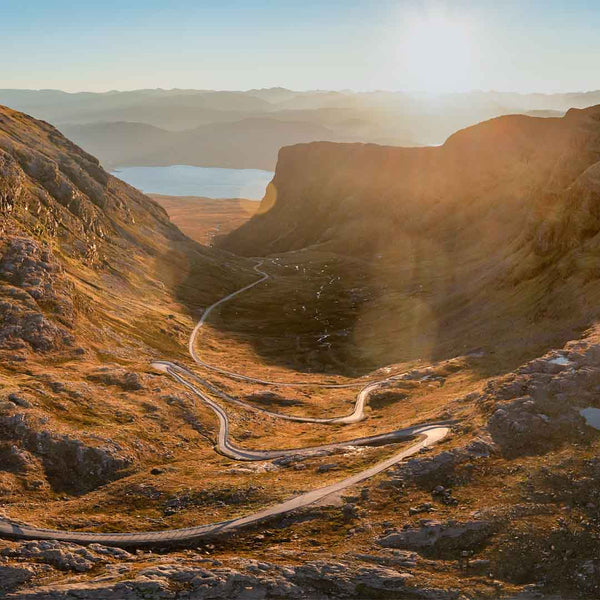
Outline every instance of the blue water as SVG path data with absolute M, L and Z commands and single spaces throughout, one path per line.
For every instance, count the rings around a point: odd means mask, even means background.
M 123 167 L 113 171 L 114 175 L 145 193 L 153 193 L 180 196 L 200 196 L 212 198 L 243 198 L 255 200 L 261 200 L 264 195 L 266 187 L 273 176 L 273 172 L 254 169 L 237 169 L 201 167 L 182 165 L 161 167 Z
M 586 420 L 586 424 L 596 429 L 600 429 L 600 409 L 592 407 L 588 407 L 579 411 L 580 415 L 582 415 Z

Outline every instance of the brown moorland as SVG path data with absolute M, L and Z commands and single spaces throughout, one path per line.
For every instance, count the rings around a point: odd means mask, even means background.
M 201 244 L 212 245 L 213 238 L 217 235 L 222 235 L 238 228 L 256 213 L 260 205 L 257 201 L 242 199 L 218 199 L 188 196 L 171 196 L 155 194 L 149 195 L 165 209 L 173 223 L 187 236 Z
M 45 124 L 5 108 L 0 115 L 1 300 L 0 345 L 0 490 L 5 517 L 41 526 L 99 531 L 165 529 L 230 518 L 346 476 L 389 456 L 400 446 L 349 450 L 303 460 L 237 463 L 214 452 L 216 421 L 212 412 L 150 363 L 159 357 L 180 362 L 226 392 L 256 406 L 293 414 L 321 416 L 351 412 L 356 390 L 322 389 L 318 382 L 405 375 L 371 396 L 365 421 L 342 427 L 283 421 L 227 403 L 233 441 L 249 448 L 290 448 L 342 440 L 440 419 L 455 419 L 451 435 L 439 445 L 337 497 L 254 528 L 184 548 L 159 548 L 131 553 L 99 546 L 3 541 L 0 587 L 14 598 L 231 597 L 352 598 L 525 598 L 532 593 L 591 598 L 599 591 L 598 434 L 579 413 L 583 407 L 599 407 L 600 337 L 595 321 L 599 138 L 598 108 L 568 114 L 562 121 L 507 117 L 458 133 L 445 150 L 422 150 L 403 167 L 411 177 L 399 177 L 394 151 L 371 146 L 311 145 L 282 150 L 274 186 L 263 202 L 264 213 L 221 242 L 231 251 L 268 256 L 263 267 L 271 279 L 219 307 L 197 340 L 199 353 L 210 363 L 255 376 L 314 381 L 314 386 L 294 389 L 236 381 L 194 365 L 185 352 L 189 333 L 204 307 L 255 279 L 252 260 L 196 244 L 176 230 L 158 204 L 100 170 L 98 163 Z M 391 192 L 411 184 L 424 196 Z M 471 567 L 462 570 L 457 559 L 469 552 Z M 458 202 L 470 188 L 477 196 Z

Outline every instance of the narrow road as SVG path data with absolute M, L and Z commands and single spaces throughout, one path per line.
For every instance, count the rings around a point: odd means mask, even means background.
M 341 384 L 313 381 L 275 381 L 256 378 L 224 369 L 206 362 L 202 360 L 196 351 L 196 341 L 199 333 L 213 310 L 237 296 L 249 290 L 270 278 L 270 275 L 260 268 L 265 263 L 261 259 L 253 268 L 261 277 L 255 281 L 224 297 L 206 308 L 200 319 L 193 330 L 188 343 L 188 347 L 190 355 L 197 364 L 205 368 L 229 377 L 233 379 L 266 385 L 281 387 L 317 387 L 335 389 L 351 388 L 365 385 L 366 381 L 357 381 Z M 385 379 L 388 380 L 393 380 L 394 376 Z
M 364 409 L 370 394 L 378 388 L 398 378 L 398 376 L 388 378 L 370 383 L 363 388 L 357 395 L 353 412 L 345 416 L 324 418 L 316 417 L 302 417 L 268 410 L 243 401 L 224 392 L 212 384 L 180 366 L 168 361 L 156 361 L 151 365 L 160 370 L 168 372 L 174 376 L 173 371 L 177 372 L 195 380 L 201 385 L 228 402 L 249 410 L 267 415 L 271 417 L 289 421 L 322 424 L 349 424 L 358 422 L 364 419 Z M 266 383 L 265 385 L 280 385 L 275 383 Z
M 449 428 L 436 426 L 424 428 L 417 432 L 421 437 L 415 444 L 392 457 L 366 470 L 330 485 L 294 497 L 286 501 L 249 515 L 225 521 L 181 529 L 147 532 L 113 533 L 98 533 L 71 531 L 61 531 L 14 524 L 4 521 L 0 522 L 0 535 L 11 538 L 22 539 L 53 539 L 83 544 L 96 543 L 118 547 L 165 546 L 172 544 L 195 542 L 217 534 L 234 531 L 246 526 L 253 525 L 272 518 L 315 503 L 324 498 L 370 478 L 418 452 L 423 448 L 434 444 L 446 436 Z
M 391 457 L 361 472 L 329 485 L 295 496 L 288 500 L 243 517 L 188 528 L 157 531 L 114 533 L 104 533 L 55 530 L 16 524 L 6 520 L 0 520 L 0 536 L 16 539 L 53 539 L 83 544 L 96 543 L 121 547 L 154 546 L 195 542 L 220 533 L 231 532 L 313 504 L 332 494 L 342 491 L 381 472 L 443 439 L 449 432 L 450 422 L 432 423 L 398 430 L 382 434 L 325 445 L 283 450 L 252 450 L 241 448 L 232 443 L 229 438 L 229 419 L 226 411 L 206 393 L 189 380 L 195 381 L 212 392 L 247 409 L 256 410 L 277 418 L 303 422 L 340 424 L 357 422 L 364 418 L 364 406 L 370 393 L 379 387 L 399 377 L 395 376 L 369 383 L 323 384 L 326 388 L 346 388 L 365 385 L 358 395 L 353 413 L 347 416 L 322 419 L 290 416 L 259 408 L 231 397 L 185 368 L 168 361 L 154 361 L 153 367 L 170 375 L 214 411 L 219 421 L 217 448 L 219 452 L 235 460 L 248 461 L 270 460 L 285 456 L 300 455 L 305 456 L 336 449 L 354 446 L 375 446 L 416 438 L 415 443 Z M 236 379 L 266 385 L 289 386 L 315 386 L 316 382 L 273 382 L 238 374 L 203 362 L 195 352 L 195 342 L 199 331 L 214 308 L 267 279 L 269 275 L 260 270 L 260 263 L 254 267 L 262 278 L 217 301 L 206 310 L 190 336 L 189 351 L 195 362 L 204 367 Z
M 363 446 L 379 446 L 394 443 L 411 438 L 427 430 L 438 427 L 445 427 L 453 423 L 449 421 L 416 426 L 376 435 L 364 437 L 323 445 L 288 449 L 266 450 L 253 450 L 241 448 L 232 443 L 229 438 L 229 420 L 226 411 L 206 394 L 187 380 L 185 374 L 194 378 L 194 374 L 179 366 L 167 361 L 156 361 L 153 365 L 156 369 L 167 373 L 188 389 L 214 411 L 220 424 L 217 440 L 217 450 L 222 454 L 236 460 L 243 461 L 264 461 L 289 456 L 305 456 L 318 454 L 324 451 Z M 267 411 L 257 408 L 260 412 L 271 414 Z

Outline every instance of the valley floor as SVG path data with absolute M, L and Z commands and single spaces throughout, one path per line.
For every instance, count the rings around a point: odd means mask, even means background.
M 260 205 L 257 201 L 242 199 L 218 199 L 182 196 L 170 196 L 154 194 L 150 195 L 167 211 L 172 222 L 187 235 L 192 239 L 204 245 L 210 245 L 215 236 L 224 235 L 240 226 L 256 213 Z

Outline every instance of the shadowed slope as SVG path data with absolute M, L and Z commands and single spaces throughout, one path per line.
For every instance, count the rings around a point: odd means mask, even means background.
M 318 143 L 282 148 L 276 174 L 256 216 L 216 244 L 245 255 L 284 254 L 281 259 L 290 266 L 300 264 L 314 280 L 321 271 L 323 288 L 301 293 L 298 281 L 288 289 L 271 289 L 270 294 L 295 294 L 297 305 L 318 305 L 322 324 L 312 334 L 314 339 L 345 330 L 336 347 L 321 347 L 318 362 L 325 367 L 340 362 L 372 367 L 415 358 L 444 358 L 481 345 L 510 359 L 563 340 L 595 317 L 600 291 L 593 274 L 597 253 L 595 238 L 600 230 L 598 217 L 600 190 L 596 173 L 600 154 L 600 107 L 571 111 L 562 119 L 544 119 L 521 116 L 501 117 L 455 133 L 442 147 L 405 149 L 371 145 Z M 236 308 L 239 314 L 261 318 L 245 297 Z M 272 305 L 269 321 L 278 321 L 282 308 Z M 255 296 L 256 305 L 266 305 L 269 291 Z M 288 330 L 300 334 L 301 314 L 296 325 L 288 320 Z M 260 352 L 269 357 L 268 345 L 253 340 Z M 286 340 L 279 340 L 278 354 L 289 355 L 284 349 Z M 242 322 L 235 327 L 245 336 L 247 331 Z M 358 304 L 350 301 L 357 294 L 364 300 Z

